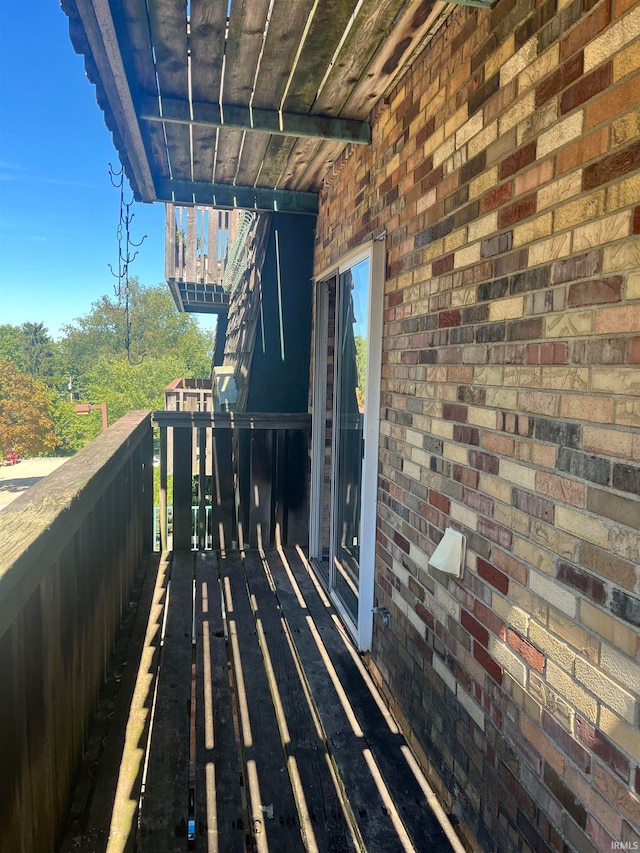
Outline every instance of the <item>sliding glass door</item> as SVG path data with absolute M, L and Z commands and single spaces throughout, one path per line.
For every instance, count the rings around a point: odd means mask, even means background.
M 317 283 L 314 365 L 314 413 L 311 556 L 336 605 L 361 648 L 367 648 L 370 641 L 374 562 L 380 384 L 382 297 L 373 286 L 377 278 L 382 281 L 379 257 L 373 246 L 342 262 L 334 274 Z
M 365 449 L 364 432 L 369 293 L 370 289 L 370 260 L 366 258 L 339 275 L 337 299 L 334 384 L 333 437 L 332 462 L 333 466 L 332 522 L 331 535 L 332 570 L 330 574 L 330 589 L 334 591 L 354 623 L 358 620 L 363 462 Z

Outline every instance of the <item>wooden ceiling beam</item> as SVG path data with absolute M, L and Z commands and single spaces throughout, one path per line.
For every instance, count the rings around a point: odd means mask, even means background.
M 369 122 L 349 119 L 307 114 L 291 113 L 265 109 L 250 109 L 244 106 L 219 104 L 193 101 L 191 116 L 188 102 L 172 98 L 162 98 L 162 116 L 159 112 L 157 100 L 147 99 L 142 103 L 139 114 L 142 121 L 216 128 L 219 127 L 284 136 L 305 137 L 367 145 L 372 139 Z
M 156 180 L 155 188 L 157 199 L 161 201 L 184 205 L 205 205 L 219 208 L 240 209 L 271 212 L 284 212 L 311 215 L 318 215 L 318 197 L 316 193 L 273 189 L 263 187 L 241 186 L 162 178 Z

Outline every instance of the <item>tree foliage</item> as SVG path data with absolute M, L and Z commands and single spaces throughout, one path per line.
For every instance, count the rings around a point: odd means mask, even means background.
M 19 455 L 28 456 L 52 452 L 56 445 L 54 421 L 51 416 L 51 397 L 46 385 L 30 375 L 19 372 L 12 361 L 1 361 L 0 366 L 0 450 L 3 456 L 8 450 L 15 449 Z
M 33 388 L 49 388 L 47 401 L 48 421 L 32 422 L 35 438 L 42 432 L 43 440 L 28 453 L 69 453 L 80 449 L 101 430 L 101 420 L 99 412 L 82 418 L 75 413 L 76 403 L 107 403 L 110 424 L 133 409 L 164 408 L 164 388 L 174 379 L 182 377 L 207 378 L 210 374 L 212 337 L 200 327 L 195 317 L 178 313 L 166 286 L 144 287 L 134 278 L 130 282 L 129 317 L 116 299 L 106 294 L 94 303 L 89 312 L 65 326 L 60 341 L 53 341 L 43 323 L 31 322 L 20 326 L 0 325 L 0 359 L 5 361 L 5 373 L 11 370 L 39 381 Z M 27 423 L 26 402 L 24 398 L 19 409 L 11 410 Z M 130 323 L 127 337 L 127 319 Z

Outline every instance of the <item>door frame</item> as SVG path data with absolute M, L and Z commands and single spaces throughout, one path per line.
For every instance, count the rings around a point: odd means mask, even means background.
M 324 494 L 324 471 L 326 416 L 326 389 L 328 334 L 328 292 L 319 284 L 334 277 L 338 280 L 340 275 L 364 260 L 369 259 L 369 312 L 367 326 L 368 342 L 365 393 L 364 432 L 365 448 L 362 477 L 361 534 L 358 609 L 358 619 L 356 625 L 336 595 L 331 594 L 331 598 L 361 652 L 370 650 L 372 642 L 376 535 L 382 353 L 385 270 L 385 245 L 383 236 L 363 244 L 345 255 L 314 277 L 316 288 L 314 334 L 314 357 L 311 480 L 310 555 L 311 559 L 321 557 L 322 538 L 321 511 Z M 334 394 L 337 363 L 334 359 Z M 333 474 L 332 470 L 331 499 L 333 503 Z M 321 581 L 325 582 L 324 575 L 320 573 Z

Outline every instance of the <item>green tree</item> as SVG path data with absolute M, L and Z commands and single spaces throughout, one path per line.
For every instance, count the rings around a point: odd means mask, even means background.
M 23 370 L 22 355 L 24 336 L 21 327 L 8 324 L 0 324 L 0 361 L 10 361 L 14 363 L 19 370 Z
M 130 317 L 131 361 L 136 362 L 151 357 L 180 354 L 186 375 L 198 378 L 209 377 L 212 343 L 209 337 L 199 326 L 195 318 L 177 311 L 166 285 L 144 288 L 134 277 L 130 284 Z M 85 371 L 102 358 L 126 355 L 126 318 L 124 308 L 114 299 L 106 295 L 93 304 L 91 312 L 63 328 L 64 336 L 60 343 L 63 362 L 74 379 L 81 387 Z
M 23 335 L 22 352 L 22 368 L 24 372 L 49 381 L 53 378 L 54 366 L 54 346 L 46 328 L 43 323 L 34 323 L 28 322 L 21 325 L 21 330 Z
M 100 412 L 93 412 L 87 417 L 80 417 L 75 410 L 75 402 L 60 398 L 60 396 L 54 393 L 51 402 L 51 414 L 55 425 L 56 455 L 71 455 L 81 449 L 100 433 L 102 426 Z
M 86 377 L 85 386 L 86 400 L 93 403 L 106 402 L 110 424 L 131 410 L 164 409 L 164 389 L 174 378 L 184 375 L 185 361 L 178 355 L 146 357 L 141 364 L 132 364 L 123 356 L 108 358 L 103 356 L 93 365 Z
M 8 450 L 15 449 L 20 455 L 27 456 L 50 453 L 55 449 L 56 443 L 53 420 L 50 411 L 50 393 L 46 386 L 30 375 L 19 372 L 14 362 L 3 360 L 0 364 L 0 451 L 4 455 Z
M 21 326 L 0 325 L 0 358 L 13 363 L 21 373 L 30 375 L 46 383 L 50 390 L 50 416 L 55 424 L 55 448 L 57 453 L 73 453 L 89 442 L 101 429 L 100 415 L 94 412 L 85 418 L 78 417 L 74 409 L 77 402 L 107 403 L 110 424 L 129 410 L 164 408 L 164 387 L 178 377 L 208 378 L 210 372 L 212 337 L 200 327 L 195 317 L 178 312 L 165 285 L 146 288 L 133 278 L 130 293 L 130 353 L 127 352 L 127 317 L 121 304 L 108 294 L 93 303 L 90 312 L 64 327 L 61 341 L 53 341 L 43 323 L 26 323 Z
M 359 408 L 364 407 L 365 397 L 366 365 L 367 353 L 367 345 L 366 338 L 360 335 L 356 335 L 354 339 L 356 356 L 357 383 L 356 392 L 356 397 Z

